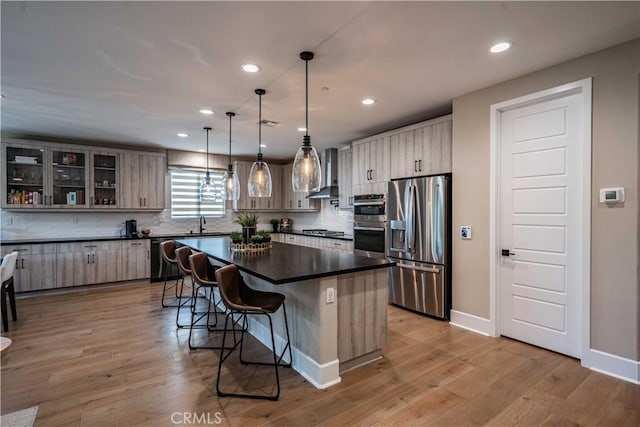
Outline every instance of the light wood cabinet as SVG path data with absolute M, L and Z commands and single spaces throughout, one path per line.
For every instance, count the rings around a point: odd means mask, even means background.
M 119 280 L 131 280 L 142 279 L 150 277 L 150 241 L 146 239 L 142 240 L 122 242 L 121 260 L 122 270 L 121 268 L 122 274 Z
M 165 160 L 164 156 L 124 153 L 121 156 L 121 166 L 120 181 L 124 190 L 120 192 L 120 202 L 121 208 L 127 209 L 146 210 L 160 210 L 164 209 Z
M 339 209 L 350 210 L 353 208 L 353 188 L 352 184 L 353 180 L 352 167 L 352 151 L 350 147 L 349 149 L 343 149 L 338 151 L 338 179 L 339 201 Z
M 353 143 L 352 148 L 352 170 L 353 194 L 365 194 L 382 193 L 386 192 L 386 187 L 390 177 L 389 170 L 390 136 L 385 136 L 381 137 L 375 137 L 359 141 Z
M 446 173 L 451 172 L 451 149 L 452 145 L 451 132 L 452 122 L 448 116 L 415 125 L 407 130 L 391 135 L 391 179 L 405 178 Z
M 2 207 L 10 209 L 21 209 L 56 208 L 60 209 L 75 208 L 84 208 L 88 206 L 89 156 L 87 150 L 76 147 L 59 145 L 51 146 L 35 143 L 2 143 L 2 163 L 4 167 L 4 172 L 2 178 Z
M 252 163 L 250 162 L 234 161 L 234 172 L 238 174 L 238 178 L 240 182 L 240 197 L 238 201 L 234 201 L 233 209 L 236 211 L 281 211 L 283 195 L 282 186 L 282 166 L 278 165 L 269 165 L 272 179 L 272 197 L 249 197 L 247 185 Z
M 278 242 L 303 246 L 334 251 L 344 253 L 353 253 L 353 242 L 348 240 L 336 239 L 306 235 L 279 233 L 274 233 L 272 236 L 272 240 Z
M 164 210 L 165 157 L 164 153 L 149 153 L 126 150 L 113 150 L 105 151 L 100 148 L 38 141 L 26 142 L 19 140 L 3 140 L 0 161 L 4 168 L 0 177 L 1 201 L 2 208 L 11 210 L 38 209 L 56 210 L 65 209 L 82 209 L 103 210 L 108 209 L 131 210 Z
M 321 210 L 320 209 L 321 204 L 319 199 L 307 199 L 308 192 L 294 192 L 291 179 L 293 164 L 286 164 L 282 170 L 282 184 L 284 200 L 283 201 L 283 210 L 286 212 L 293 212 L 297 211 L 308 212 Z
M 14 286 L 16 292 L 20 292 L 56 288 L 56 244 L 40 244 L 38 245 L 28 245 L 2 246 L 2 256 L 15 251 L 19 252 L 14 273 Z
M 57 272 L 56 279 L 57 287 L 63 287 L 112 282 L 122 280 L 121 241 L 106 241 L 104 242 L 93 242 L 61 243 L 57 245 Z

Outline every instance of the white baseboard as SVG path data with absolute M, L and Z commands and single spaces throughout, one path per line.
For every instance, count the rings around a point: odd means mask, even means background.
M 593 349 L 589 349 L 586 354 L 582 354 L 581 365 L 595 371 L 636 384 L 640 384 L 640 361 L 636 361 Z
M 452 309 L 450 312 L 451 319 L 449 323 L 452 325 L 460 327 L 486 336 L 491 336 L 490 331 L 490 323 L 488 319 L 483 318 L 470 314 L 458 311 Z
M 339 375 L 339 359 L 324 364 L 320 364 L 293 346 L 292 347 L 292 356 L 293 358 L 292 367 L 310 383 L 315 387 L 319 389 L 325 389 L 342 381 Z M 259 322 L 250 319 L 248 329 L 250 333 L 267 347 L 272 348 L 270 331 L 266 326 Z M 275 345 L 279 355 L 286 344 L 286 340 L 275 333 Z M 282 360 L 289 362 L 286 352 Z

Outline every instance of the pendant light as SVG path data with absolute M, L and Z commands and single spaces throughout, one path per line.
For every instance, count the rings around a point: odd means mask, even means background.
M 229 147 L 228 168 L 224 175 L 223 180 L 225 184 L 226 200 L 235 201 L 239 200 L 240 189 L 240 185 L 237 173 L 234 173 L 232 164 L 231 159 L 231 147 L 232 139 L 231 141 L 232 129 L 232 118 L 236 114 L 232 112 L 227 112 L 226 114 L 229 118 Z
M 213 129 L 210 127 L 204 127 L 207 136 L 206 137 L 207 144 L 206 151 L 206 163 L 207 167 L 205 176 L 200 184 L 199 195 L 200 202 L 208 203 L 212 203 L 216 200 L 215 185 L 210 175 L 209 166 L 209 132 Z
M 314 53 L 305 51 L 300 53 L 300 58 L 305 61 L 305 134 L 303 138 L 303 144 L 298 149 L 295 156 L 292 172 L 292 181 L 293 191 L 304 192 L 316 192 L 320 190 L 321 186 L 321 170 L 320 161 L 316 149 L 312 146 L 309 134 L 308 115 L 309 106 L 308 105 L 308 62 L 314 58 Z
M 261 150 L 261 138 L 262 116 L 261 97 L 267 92 L 263 89 L 256 89 L 255 92 L 259 97 L 259 120 L 258 125 L 259 129 L 258 148 L 257 160 L 253 164 L 250 171 L 248 182 L 248 197 L 271 197 L 272 191 L 272 182 L 270 170 L 268 164 L 263 161 Z

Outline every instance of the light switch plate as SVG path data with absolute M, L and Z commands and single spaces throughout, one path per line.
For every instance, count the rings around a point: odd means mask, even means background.
M 470 226 L 461 226 L 460 229 L 460 239 L 466 240 L 470 240 L 472 237 L 472 230 Z

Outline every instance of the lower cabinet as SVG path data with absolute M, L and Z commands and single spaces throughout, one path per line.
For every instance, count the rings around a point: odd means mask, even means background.
M 14 273 L 14 286 L 16 292 L 20 292 L 56 288 L 56 244 L 39 244 L 37 245 L 28 245 L 2 246 L 2 256 L 15 251 L 19 252 Z
M 63 287 L 112 282 L 122 280 L 121 241 L 106 241 L 104 242 L 83 242 L 58 244 L 57 251 L 57 287 Z
M 118 280 L 133 280 L 146 278 L 150 277 L 150 240 L 146 239 L 145 240 L 133 241 L 128 241 L 122 242 L 121 260 L 122 270 L 122 277 Z
M 353 253 L 353 243 L 354 242 L 340 239 L 335 239 L 302 235 L 281 233 L 275 233 L 271 235 L 273 241 L 284 243 L 329 250 L 344 253 Z

